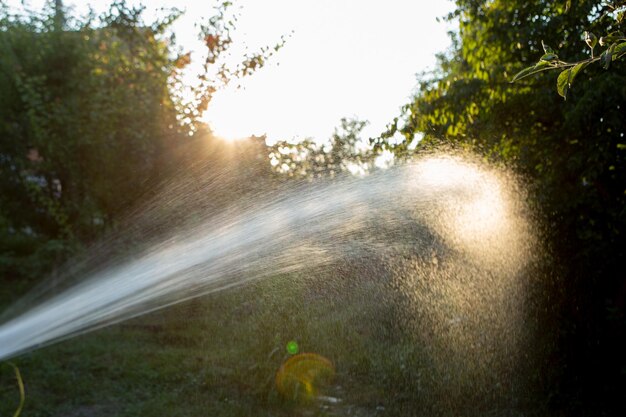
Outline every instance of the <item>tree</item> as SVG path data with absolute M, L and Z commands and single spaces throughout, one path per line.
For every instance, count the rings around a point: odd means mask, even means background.
M 623 272 L 626 243 L 626 153 L 624 114 L 626 106 L 626 77 L 624 60 L 609 60 L 610 72 L 596 64 L 578 68 L 577 83 L 571 87 L 571 72 L 565 83 L 561 75 L 559 91 L 569 98 L 565 102 L 553 90 L 559 76 L 550 70 L 509 82 L 520 69 L 534 63 L 541 55 L 551 68 L 565 68 L 558 58 L 544 56 L 554 52 L 543 45 L 553 45 L 559 56 L 570 58 L 569 68 L 590 59 L 584 33 L 608 34 L 623 30 L 623 20 L 610 18 L 616 5 L 596 1 L 574 0 L 566 2 L 456 0 L 457 9 L 447 18 L 458 19 L 459 29 L 450 52 L 440 55 L 438 69 L 431 78 L 423 79 L 413 100 L 404 107 L 402 116 L 390 128 L 389 136 L 397 130 L 407 138 L 417 133 L 425 135 L 416 152 L 443 142 L 479 151 L 486 157 L 512 166 L 528 180 L 534 208 L 542 214 L 548 240 L 558 264 L 560 280 L 543 285 L 537 294 L 550 299 L 551 317 L 559 328 L 559 343 L 554 354 L 562 359 L 553 369 L 553 382 L 560 381 L 558 390 L 552 384 L 551 394 L 566 404 L 573 398 L 583 398 L 588 407 L 619 407 L 616 394 L 625 388 L 626 361 L 620 352 L 626 351 L 624 322 L 626 283 Z M 384 136 L 374 145 L 393 149 L 400 158 L 412 155 L 406 141 L 396 145 L 389 143 Z M 606 49 L 618 50 L 621 34 Z
M 176 169 L 177 149 L 201 137 L 203 141 L 210 132 L 198 119 L 215 91 L 232 80 L 254 73 L 282 44 L 243 56 L 233 70 L 220 62 L 232 42 L 229 31 L 234 27 L 228 12 L 232 2 L 217 3 L 215 15 L 202 27 L 201 34 L 207 46 L 207 56 L 200 83 L 193 88 L 190 100 L 179 92 L 182 71 L 190 61 L 188 53 L 174 53 L 175 45 L 166 30 L 181 13 L 175 9 L 153 23 L 145 23 L 142 16 L 144 7 L 130 7 L 123 1 L 113 2 L 107 13 L 82 20 L 66 15 L 60 1 L 54 1 L 42 14 L 16 15 L 0 2 L 0 195 L 0 274 L 10 277 L 39 276 L 85 243 L 93 240 L 115 225 L 121 214 L 134 205 L 157 183 Z M 215 66 L 220 76 L 209 78 Z
M 283 141 L 278 142 L 270 147 L 270 162 L 276 173 L 296 178 L 305 178 L 309 180 L 324 178 L 333 178 L 343 173 L 364 174 L 373 169 L 375 159 L 370 146 L 362 137 L 362 131 L 368 122 L 355 119 L 342 118 L 340 127 L 336 128 L 331 138 L 327 142 L 319 143 L 309 139 L 294 143 Z
M 540 72 L 552 70 L 562 70 L 557 79 L 557 92 L 565 99 L 578 73 L 591 64 L 600 63 L 605 70 L 609 69 L 612 62 L 622 59 L 626 54 L 626 36 L 621 30 L 615 30 L 599 38 L 592 32 L 584 31 L 584 40 L 590 50 L 590 57 L 574 62 L 568 62 L 561 60 L 554 49 L 542 42 L 544 53 L 536 64 L 522 70 L 513 78 L 512 82 L 531 76 Z M 602 17 L 606 17 L 609 12 L 614 15 L 614 19 L 618 24 L 623 21 L 626 10 L 626 2 L 612 4 L 608 3 L 605 7 L 609 9 Z M 604 51 L 600 54 L 595 53 L 596 47 L 604 47 Z M 569 1 L 565 11 L 571 7 Z

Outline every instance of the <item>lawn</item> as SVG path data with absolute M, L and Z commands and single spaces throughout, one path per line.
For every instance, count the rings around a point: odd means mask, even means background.
M 447 328 L 433 327 L 433 320 L 425 317 L 434 306 L 411 307 L 404 285 L 396 279 L 408 273 L 400 267 L 394 272 L 373 261 L 354 264 L 348 262 L 308 273 L 274 277 L 206 296 L 25 354 L 13 360 L 21 370 L 26 387 L 26 404 L 22 416 L 86 417 L 121 416 L 358 416 L 455 415 L 462 409 L 465 415 L 515 415 L 522 409 L 536 411 L 537 403 L 529 406 L 526 388 L 496 367 L 487 371 L 481 357 L 487 348 L 469 347 L 459 356 L 458 346 L 442 346 L 442 337 L 462 330 L 453 322 Z M 327 377 L 324 384 L 313 383 L 314 392 L 307 396 L 297 387 L 288 395 L 277 387 L 277 372 L 292 355 L 286 348 L 290 341 L 297 342 L 299 353 L 315 353 L 333 364 L 334 378 Z M 9 367 L 3 367 L 0 383 L 0 416 L 12 415 L 18 400 L 17 388 Z M 468 324 L 464 332 L 474 332 L 475 328 Z M 451 308 L 440 303 L 439 309 Z

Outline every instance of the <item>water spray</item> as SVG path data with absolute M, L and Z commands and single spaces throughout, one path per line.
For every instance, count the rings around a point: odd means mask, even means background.
M 0 362 L 43 346 L 200 296 L 266 277 L 295 272 L 329 264 L 340 258 L 358 256 L 367 252 L 419 247 L 422 243 L 410 232 L 416 223 L 427 228 L 444 244 L 475 264 L 511 277 L 527 262 L 529 237 L 526 225 L 518 210 L 519 198 L 496 171 L 459 158 L 447 157 L 431 157 L 360 178 L 345 178 L 332 183 L 285 188 L 243 197 L 226 210 L 205 212 L 190 233 L 175 232 L 131 259 L 109 264 L 100 270 L 87 275 L 57 294 L 50 295 L 36 305 L 0 324 Z

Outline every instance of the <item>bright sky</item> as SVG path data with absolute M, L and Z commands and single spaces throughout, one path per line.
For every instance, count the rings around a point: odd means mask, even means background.
M 284 48 L 273 57 L 270 64 L 242 83 L 242 88 L 229 87 L 217 93 L 204 117 L 216 134 L 228 138 L 267 135 L 269 141 L 310 137 L 320 141 L 329 138 L 342 117 L 355 117 L 371 121 L 365 135 L 378 135 L 399 112 L 400 107 L 406 103 L 416 83 L 415 73 L 433 68 L 436 54 L 449 46 L 448 25 L 435 20 L 452 10 L 453 4 L 448 0 L 415 1 L 404 0 L 239 0 L 234 3 L 241 7 L 235 41 L 246 43 L 253 50 L 260 45 L 272 45 L 278 42 L 281 35 L 288 35 L 293 31 Z M 143 2 L 148 5 L 148 19 L 160 7 L 176 7 L 187 11 L 174 27 L 179 42 L 187 51 L 199 48 L 195 23 L 211 15 L 215 1 L 187 0 L 152 0 Z M 93 0 L 85 2 L 65 0 L 64 4 L 73 6 L 82 13 L 87 3 L 100 12 L 110 2 Z M 32 9 L 39 7 L 43 0 L 25 0 Z M 10 0 L 10 4 L 18 5 L 21 0 Z

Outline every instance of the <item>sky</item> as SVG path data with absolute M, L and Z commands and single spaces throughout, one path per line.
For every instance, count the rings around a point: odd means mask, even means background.
M 277 44 L 282 34 L 287 36 L 286 44 L 263 69 L 241 82 L 241 88 L 231 85 L 215 94 L 212 103 L 203 117 L 217 135 L 229 139 L 266 135 L 269 142 L 310 138 L 321 142 L 329 138 L 344 116 L 370 121 L 363 136 L 376 136 L 399 114 L 401 106 L 407 103 L 417 82 L 416 74 L 434 68 L 436 53 L 444 51 L 450 44 L 447 33 L 451 28 L 446 22 L 436 20 L 453 9 L 451 0 L 414 1 L 409 0 L 236 0 L 235 5 L 240 9 L 234 40 L 239 45 L 245 44 L 252 51 L 261 46 Z M 211 16 L 216 1 L 188 0 L 173 1 L 152 0 L 143 2 L 148 5 L 146 16 L 149 20 L 162 7 L 176 7 L 186 12 L 172 28 L 182 48 L 192 51 L 201 49 L 195 24 Z M 79 13 L 84 13 L 88 3 L 97 11 L 103 11 L 110 1 L 67 1 L 63 2 Z M 40 7 L 44 0 L 25 0 L 26 5 L 33 9 Z M 192 62 L 200 63 L 198 53 L 192 55 Z M 19 5 L 21 0 L 10 0 L 8 4 Z M 132 5 L 140 2 L 131 0 Z

